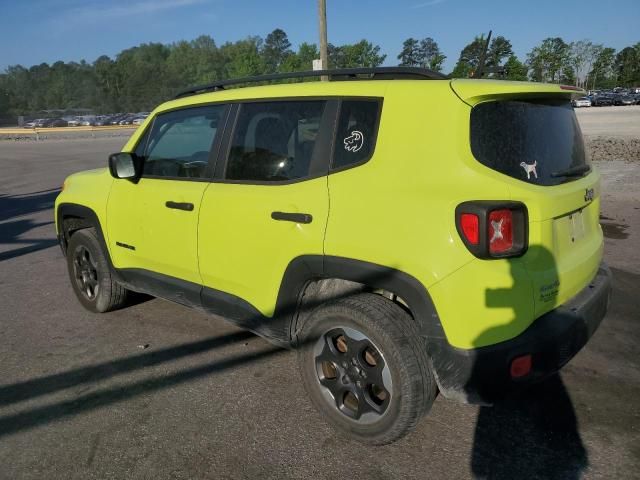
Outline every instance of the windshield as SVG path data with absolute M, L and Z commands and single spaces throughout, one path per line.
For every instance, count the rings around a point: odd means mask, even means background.
M 590 170 L 584 147 L 581 131 L 569 100 L 510 100 L 508 101 L 494 101 L 482 103 L 473 108 L 471 114 L 471 144 L 472 152 L 476 159 L 486 166 L 511 177 L 527 182 L 539 185 L 554 185 L 576 179 L 587 174 Z

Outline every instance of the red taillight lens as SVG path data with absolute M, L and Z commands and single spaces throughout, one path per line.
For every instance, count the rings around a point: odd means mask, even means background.
M 523 356 L 517 357 L 511 362 L 510 373 L 512 378 L 519 378 L 523 377 L 527 375 L 531 372 L 532 366 L 532 355 L 528 354 Z
M 490 254 L 497 254 L 505 252 L 513 248 L 513 220 L 512 211 L 508 209 L 492 210 L 489 215 L 488 236 Z
M 465 213 L 460 216 L 460 226 L 465 237 L 468 242 L 475 245 L 479 244 L 479 220 L 478 216 L 474 214 Z

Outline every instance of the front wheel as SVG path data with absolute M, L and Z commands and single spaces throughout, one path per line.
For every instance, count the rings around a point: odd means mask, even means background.
M 327 421 L 344 433 L 360 442 L 377 445 L 390 443 L 404 436 L 415 427 L 421 416 L 429 410 L 437 394 L 437 386 L 430 368 L 424 343 L 421 339 L 417 326 L 408 313 L 395 303 L 375 294 L 361 294 L 330 303 L 315 310 L 304 322 L 300 331 L 298 360 L 304 385 L 313 403 Z
M 126 302 L 128 291 L 121 285 L 116 282 L 112 275 L 111 270 L 100 243 L 93 228 L 76 231 L 70 238 L 67 250 L 67 264 L 70 279 L 74 292 L 82 305 L 90 311 L 100 313 L 114 310 L 123 306 Z

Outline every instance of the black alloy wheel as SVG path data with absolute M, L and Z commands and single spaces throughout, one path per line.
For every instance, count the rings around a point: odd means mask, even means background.
M 380 350 L 363 332 L 347 327 L 340 327 L 328 331 L 317 340 L 314 350 L 318 380 L 328 401 L 333 403 L 340 412 L 350 418 L 364 422 L 376 420 L 385 413 L 390 403 L 393 387 L 390 371 Z
M 75 281 L 78 289 L 88 300 L 93 301 L 98 295 L 100 286 L 98 276 L 97 264 L 90 251 L 83 245 L 78 245 L 73 253 L 73 265 Z

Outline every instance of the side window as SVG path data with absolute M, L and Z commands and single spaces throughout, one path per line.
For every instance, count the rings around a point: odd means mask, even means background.
M 204 178 L 209 159 L 209 154 L 225 109 L 224 105 L 215 105 L 179 110 L 158 115 L 154 121 L 144 156 L 144 176 L 198 178 Z
M 341 104 L 332 168 L 335 169 L 364 162 L 372 156 L 375 146 L 380 108 L 380 100 L 345 100 Z
M 316 144 L 325 101 L 281 101 L 273 102 L 245 103 L 241 105 L 240 113 L 235 127 L 227 164 L 225 177 L 230 180 L 261 181 L 279 181 L 303 178 L 308 175 Z

